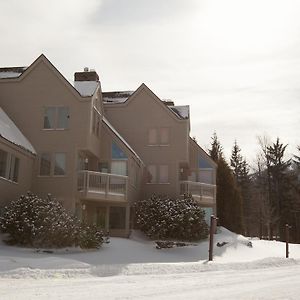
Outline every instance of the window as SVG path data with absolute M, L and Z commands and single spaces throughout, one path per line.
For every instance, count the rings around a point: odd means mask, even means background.
M 54 153 L 53 155 L 49 153 L 42 153 L 40 157 L 40 170 L 39 175 L 42 176 L 53 176 L 51 175 L 58 176 L 62 176 L 66 175 L 66 154 L 64 153 Z
M 112 145 L 112 159 L 127 159 L 127 155 L 126 154 L 117 144 L 113 142 Z
M 168 173 L 168 165 L 160 165 L 159 168 L 159 183 L 167 183 L 169 182 Z
M 40 163 L 40 175 L 43 176 L 50 176 L 51 168 L 51 155 L 48 153 L 43 153 L 41 154 Z
M 149 165 L 148 168 L 149 176 L 148 183 L 156 183 L 157 181 L 156 170 L 156 166 L 154 165 Z
M 58 115 L 57 124 L 57 128 L 60 129 L 67 129 L 69 124 L 69 108 L 67 107 L 58 107 L 57 110 Z
M 104 173 L 109 173 L 109 169 L 108 162 L 99 162 L 98 165 L 98 171 Z
M 19 164 L 19 158 L 18 158 L 12 154 L 2 150 L 0 150 L 0 177 L 2 177 L 14 182 L 18 182 Z
M 127 176 L 127 161 L 112 161 L 111 164 L 111 173 L 114 174 Z
M 16 156 L 11 155 L 10 163 L 9 176 L 9 180 L 13 181 L 14 182 L 18 182 L 18 178 L 19 162 L 19 158 L 15 157 Z
M 160 128 L 160 144 L 163 145 L 168 145 L 169 143 L 169 128 Z
M 149 130 L 149 145 L 156 145 L 158 144 L 157 137 L 157 130 L 154 128 L 150 129 Z
M 62 176 L 65 175 L 66 171 L 66 154 L 64 153 L 55 153 L 54 156 L 54 175 L 58 176 Z
M 44 129 L 67 129 L 69 126 L 69 107 L 59 106 L 57 107 L 46 107 L 44 113 Z
M 7 157 L 8 153 L 0 149 L 0 176 L 5 178 L 6 176 L 6 171 L 7 161 Z
M 125 229 L 126 212 L 126 208 L 124 207 L 110 207 L 109 217 L 110 229 Z
M 163 127 L 161 128 L 153 128 L 149 129 L 148 136 L 148 145 L 153 145 L 151 146 L 157 145 L 155 146 L 161 145 L 159 146 L 168 145 L 169 143 L 169 128 Z
M 44 120 L 44 129 L 54 129 L 55 127 L 55 107 L 47 107 L 46 109 L 45 107 Z
M 149 164 L 148 169 L 149 174 L 148 183 L 169 183 L 169 174 L 168 165 L 158 165 L 160 166 L 154 165 L 150 165 Z

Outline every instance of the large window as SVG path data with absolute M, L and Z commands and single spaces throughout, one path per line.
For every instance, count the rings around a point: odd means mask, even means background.
M 40 170 L 39 175 L 42 176 L 53 176 L 51 175 L 58 176 L 62 176 L 66 175 L 66 154 L 64 153 L 56 153 L 50 154 L 52 153 L 42 153 L 40 156 Z
M 113 142 L 112 145 L 112 159 L 120 159 L 122 160 L 127 159 L 127 155 L 126 154 L 117 144 Z
M 19 158 L 18 158 L 12 154 L 0 149 L 0 177 L 5 178 L 9 180 L 14 182 L 18 182 L 19 166 L 20 162 Z
M 124 207 L 110 207 L 109 220 L 110 225 L 110 229 L 125 229 L 126 219 L 126 208 Z
M 69 128 L 69 117 L 70 119 L 69 112 L 69 108 L 67 107 L 62 106 L 59 106 L 55 107 L 46 107 L 44 111 L 44 129 L 65 129 Z

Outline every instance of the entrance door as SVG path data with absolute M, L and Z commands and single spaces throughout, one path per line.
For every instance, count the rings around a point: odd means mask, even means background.
M 96 217 L 96 225 L 98 228 L 105 229 L 106 217 L 106 208 L 104 207 L 99 207 L 97 208 Z

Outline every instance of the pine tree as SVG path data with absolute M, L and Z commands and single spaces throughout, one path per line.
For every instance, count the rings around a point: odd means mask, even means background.
M 223 157 L 223 148 L 220 143 L 217 137 L 217 135 L 215 131 L 211 139 L 212 139 L 211 145 L 211 149 L 209 149 L 209 154 L 212 159 L 216 162 L 218 162 L 219 159 Z
M 237 183 L 239 183 L 241 180 L 243 168 L 243 158 L 241 154 L 240 155 L 241 150 L 237 143 L 236 139 L 232 150 L 232 152 L 230 162 L 231 168 L 232 166 L 233 173 Z
M 233 231 L 238 233 L 242 233 L 244 229 L 243 220 L 243 208 L 242 199 L 240 191 L 235 182 L 233 173 L 226 161 L 223 155 L 223 149 L 217 137 L 216 133 L 214 133 L 212 139 L 211 148 L 209 151 L 209 153 L 212 158 L 218 165 L 217 170 L 217 193 L 216 197 L 218 217 L 219 219 L 219 224 Z

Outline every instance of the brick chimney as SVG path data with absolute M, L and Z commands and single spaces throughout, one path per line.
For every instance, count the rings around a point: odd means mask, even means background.
M 75 72 L 74 77 L 74 81 L 94 81 L 99 82 L 99 77 L 96 71 L 92 69 L 89 70 L 89 68 L 85 67 L 83 72 Z

